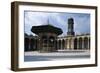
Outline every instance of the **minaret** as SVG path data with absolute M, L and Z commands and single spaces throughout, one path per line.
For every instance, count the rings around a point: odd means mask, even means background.
M 74 36 L 75 35 L 74 30 L 74 19 L 73 18 L 69 18 L 68 21 L 68 30 L 67 35 L 70 36 Z

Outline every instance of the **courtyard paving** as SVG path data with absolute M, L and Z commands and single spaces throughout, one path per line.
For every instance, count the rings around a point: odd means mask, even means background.
M 26 52 L 25 52 L 24 56 L 24 60 L 25 62 L 32 61 L 48 61 L 59 60 L 63 60 L 67 59 L 65 60 L 70 59 L 79 59 L 90 58 L 90 51 L 85 50 L 83 51 L 84 50 L 79 51 L 81 50 L 73 51 L 59 50 L 58 51 L 58 52 L 42 53 L 37 52 L 39 51 L 36 51 L 32 52 L 34 51 Z

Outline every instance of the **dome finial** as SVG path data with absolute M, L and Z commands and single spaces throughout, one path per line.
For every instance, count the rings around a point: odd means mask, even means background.
M 49 21 L 49 17 L 47 20 L 47 24 L 50 25 Z

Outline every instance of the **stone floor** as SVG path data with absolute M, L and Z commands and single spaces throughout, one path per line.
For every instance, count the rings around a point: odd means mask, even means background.
M 58 52 L 44 53 L 39 53 L 38 51 L 30 52 L 25 52 L 24 59 L 25 62 L 32 61 L 48 61 L 59 60 L 72 59 L 79 59 L 90 58 L 90 52 L 86 50 L 85 51 L 81 50 L 73 51 L 59 50 Z

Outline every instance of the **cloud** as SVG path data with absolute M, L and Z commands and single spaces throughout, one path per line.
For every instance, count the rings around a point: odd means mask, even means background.
M 75 27 L 75 30 L 77 34 L 82 34 L 91 32 L 90 31 L 90 16 L 86 14 L 81 15 L 81 13 L 79 16 L 75 17 L 75 25 L 74 23 Z
M 57 27 L 61 28 L 63 30 L 63 34 L 61 35 L 67 35 L 67 32 L 68 28 L 67 30 L 68 24 L 68 20 L 67 22 L 68 18 L 72 17 L 73 19 L 74 17 L 74 28 L 75 26 L 74 30 L 76 34 L 87 33 L 91 32 L 90 31 L 90 15 L 89 14 L 75 13 L 61 13 L 47 12 L 39 12 L 29 11 L 25 11 L 25 33 L 29 34 L 33 34 L 33 35 L 35 34 L 30 31 L 30 30 L 32 26 L 47 25 L 48 24 L 48 20 L 49 20 L 49 24 L 50 24 Z
M 48 16 L 40 12 L 25 12 L 25 32 L 28 34 L 32 34 L 32 32 L 30 31 L 32 27 L 32 26 L 36 26 L 46 24 L 47 20 L 46 22 L 47 17 Z

